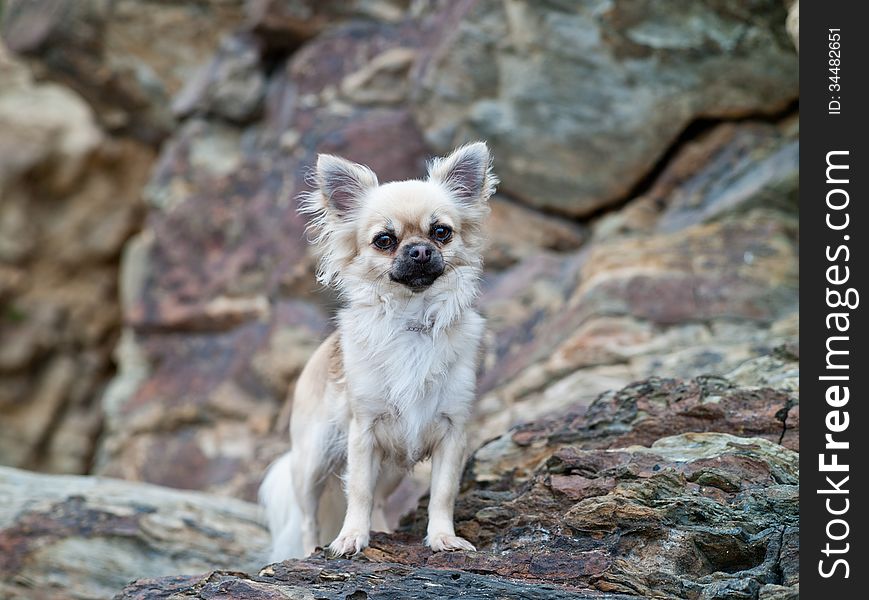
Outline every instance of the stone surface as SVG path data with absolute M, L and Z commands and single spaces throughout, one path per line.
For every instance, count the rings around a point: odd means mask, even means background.
M 475 438 L 478 442 L 497 435 L 512 425 L 572 406 L 589 404 L 598 394 L 655 375 L 686 377 L 724 374 L 750 359 L 795 342 L 800 328 L 797 310 L 798 271 L 797 266 L 798 126 L 789 118 L 777 123 L 748 122 L 715 126 L 679 150 L 646 191 L 620 209 L 593 221 L 588 240 L 574 253 L 532 255 L 489 279 L 481 302 L 492 333 L 481 378 Z
M 163 576 L 179 573 L 196 573 L 216 568 L 253 572 L 261 561 L 268 537 L 258 520 L 258 507 L 236 500 L 175 491 L 148 485 L 90 477 L 38 475 L 0 466 L 0 595 L 9 599 L 42 598 L 70 599 L 109 598 L 134 578 Z
M 424 565 L 454 568 L 638 596 L 669 598 L 717 598 L 756 597 L 761 584 L 786 584 L 784 573 L 795 574 L 799 562 L 795 537 L 788 535 L 798 524 L 798 454 L 766 440 L 719 433 L 688 433 L 658 439 L 650 447 L 634 446 L 592 450 L 576 439 L 551 436 L 544 445 L 531 445 L 525 450 L 535 457 L 527 480 L 513 480 L 516 472 L 511 465 L 477 477 L 476 463 L 472 458 L 457 508 L 457 531 L 472 540 L 482 552 L 475 554 L 427 555 Z M 386 551 L 389 560 L 401 562 L 403 553 Z M 421 520 L 409 526 L 411 533 L 420 532 Z M 376 546 L 367 553 L 377 556 Z M 676 423 L 669 431 L 681 429 Z
M 430 555 L 421 544 L 423 504 L 394 536 L 376 536 L 367 554 L 350 561 L 327 561 L 320 556 L 243 575 L 232 561 L 169 569 L 161 546 L 146 558 L 167 567 L 127 575 L 175 577 L 143 580 L 126 589 L 126 597 L 450 597 L 624 597 L 781 599 L 799 595 L 794 459 L 798 444 L 798 136 L 796 55 L 785 24 L 788 3 L 760 0 L 748 8 L 736 2 L 564 2 L 221 0 L 203 2 L 38 0 L 5 4 L 2 35 L 27 62 L 0 55 L 0 335 L 0 461 L 39 469 L 97 473 L 251 499 L 266 464 L 287 447 L 288 394 L 306 358 L 328 331 L 336 300 L 314 284 L 309 248 L 294 203 L 318 151 L 335 153 L 372 166 L 384 181 L 420 176 L 429 157 L 471 137 L 485 137 L 495 148 L 495 169 L 505 182 L 494 199 L 481 305 L 490 323 L 471 438 L 477 451 L 466 472 L 458 513 L 460 529 L 482 550 L 477 554 Z M 123 584 L 108 567 L 95 574 L 76 561 L 81 536 L 57 520 L 94 514 L 128 515 L 72 496 L 46 502 L 40 540 L 74 537 L 42 562 L 39 549 L 26 548 L 34 569 L 50 563 L 55 581 L 109 595 Z M 393 500 L 392 519 L 415 507 L 427 480 L 425 464 Z M 115 537 L 87 555 L 138 556 Z M 197 533 L 192 550 L 173 546 L 179 557 L 202 556 Z M 193 516 L 177 533 L 212 517 Z
M 143 600 L 153 598 L 179 599 L 193 595 L 247 599 L 338 600 L 368 598 L 381 600 L 405 598 L 436 600 L 445 598 L 468 597 L 477 600 L 499 600 L 505 598 L 520 598 L 530 600 L 630 600 L 631 596 L 619 594 L 603 594 L 592 591 L 560 590 L 550 585 L 531 584 L 486 575 L 455 570 L 424 568 L 405 564 L 337 561 L 311 560 L 301 564 L 268 566 L 256 577 L 235 573 L 217 571 L 203 576 L 185 576 L 137 581 L 128 586 L 117 596 L 118 600 Z M 407 550 L 404 546 L 393 546 L 396 551 Z
M 264 315 L 219 331 L 177 331 L 170 333 L 134 328 L 127 330 L 120 355 L 121 369 L 103 399 L 105 431 L 96 461 L 97 473 L 126 479 L 151 482 L 177 488 L 207 490 L 252 500 L 266 466 L 287 447 L 286 416 L 279 420 L 282 404 L 295 378 L 329 326 L 319 310 L 302 301 L 285 301 L 272 306 L 264 302 Z M 242 318 L 232 308 L 231 319 Z M 284 424 L 273 433 L 276 422 Z
M 0 464 L 58 472 L 85 473 L 89 468 L 101 422 L 98 398 L 112 369 L 111 354 L 121 322 L 117 298 L 118 261 L 123 246 L 142 220 L 141 193 L 153 156 L 152 150 L 135 141 L 108 135 L 98 127 L 92 110 L 78 94 L 57 84 L 36 82 L 28 66 L 8 55 L 0 42 Z
M 13 51 L 34 58 L 36 67 L 50 77 L 76 90 L 95 108 L 102 125 L 110 131 L 128 134 L 148 143 L 158 142 L 169 133 L 173 125 L 168 101 L 206 60 L 224 34 L 243 21 L 243 0 L 222 0 L 168 3 L 157 0 L 37 0 L 12 0 L 6 3 L 2 25 L 2 36 Z
M 495 195 L 490 201 L 491 211 L 487 221 L 488 245 L 485 256 L 485 265 L 488 270 L 497 271 L 510 266 L 526 258 L 539 256 L 541 251 L 564 252 L 576 250 L 590 237 L 585 228 L 569 220 L 543 214 Z
M 622 210 L 611 212 L 599 219 L 594 228 L 594 237 L 600 240 L 623 235 L 646 235 L 650 233 L 674 231 L 699 223 L 710 222 L 726 217 L 739 217 L 759 208 L 783 216 L 797 214 L 799 181 L 799 118 L 788 117 L 778 122 L 749 121 L 717 125 L 702 132 L 679 149 L 647 190 L 629 202 Z
M 273 51 L 283 51 L 292 50 L 339 22 L 350 19 L 362 19 L 387 22 L 398 22 L 407 16 L 412 2 L 404 0 L 249 0 L 245 4 L 245 10 L 248 22 L 247 26 Z
M 320 552 L 302 561 L 293 560 L 268 566 L 252 577 L 218 572 L 203 576 L 140 581 L 127 586 L 118 598 L 183 597 L 188 594 L 231 593 L 239 597 L 368 598 L 435 597 L 621 598 L 650 597 L 685 600 L 778 597 L 770 594 L 793 594 L 798 588 L 798 455 L 766 439 L 715 433 L 690 433 L 660 438 L 650 447 L 587 449 L 579 439 L 552 436 L 524 448 L 530 469 L 517 480 L 517 468 L 502 464 L 480 477 L 476 458 L 471 460 L 457 507 L 457 531 L 474 542 L 479 551 L 433 554 L 420 543 L 424 530 L 424 510 L 407 520 L 400 534 L 374 534 L 369 548 L 353 559 L 325 560 Z
M 635 445 L 650 446 L 661 437 L 684 432 L 718 432 L 766 439 L 795 451 L 799 450 L 799 394 L 781 377 L 782 388 L 753 381 L 748 374 L 762 362 L 765 374 L 798 375 L 798 363 L 766 356 L 747 363 L 726 377 L 708 377 L 686 380 L 651 378 L 618 390 L 603 393 L 588 407 L 578 406 L 561 414 L 517 426 L 482 445 L 475 454 L 472 469 L 476 482 L 496 482 L 509 472 L 513 483 L 523 483 L 538 465 L 543 454 L 550 453 L 561 444 L 570 445 L 580 444 L 584 448 L 615 448 Z
M 785 30 L 786 8 L 779 0 L 752 3 L 751 8 L 739 2 L 687 2 L 669 3 L 605 1 L 577 4 L 484 0 L 450 4 L 450 10 L 434 11 L 442 34 L 436 37 L 415 69 L 414 111 L 427 139 L 439 152 L 470 139 L 487 139 L 497 159 L 503 188 L 526 203 L 572 215 L 588 215 L 627 196 L 648 173 L 685 128 L 698 118 L 726 118 L 779 112 L 798 96 L 797 57 Z
M 201 70 L 187 85 L 174 100 L 172 108 L 177 116 L 188 116 L 193 113 L 208 114 L 234 122 L 245 123 L 257 118 L 261 112 L 265 93 L 266 80 L 260 64 L 260 50 L 255 40 L 250 35 L 237 35 L 224 38 L 217 53 L 208 66 Z

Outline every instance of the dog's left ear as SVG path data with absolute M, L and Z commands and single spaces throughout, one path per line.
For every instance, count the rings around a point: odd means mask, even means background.
M 486 201 L 494 193 L 498 180 L 492 171 L 490 151 L 484 142 L 474 142 L 461 147 L 445 158 L 436 158 L 430 162 L 428 170 L 429 180 L 443 184 L 455 199 L 462 204 L 471 205 Z

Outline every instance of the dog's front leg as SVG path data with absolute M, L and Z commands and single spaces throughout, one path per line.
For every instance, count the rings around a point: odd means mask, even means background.
M 382 457 L 374 442 L 374 438 L 369 425 L 362 423 L 355 417 L 350 422 L 348 433 L 348 445 L 346 483 L 347 510 L 342 528 L 336 539 L 329 546 L 330 552 L 335 556 L 357 553 L 367 546 L 369 539 L 374 494 Z
M 428 524 L 426 542 L 434 551 L 453 550 L 476 550 L 472 544 L 463 538 L 455 535 L 453 518 L 454 506 L 458 490 L 466 443 L 464 428 L 451 425 L 445 435 L 432 454 L 432 469 Z

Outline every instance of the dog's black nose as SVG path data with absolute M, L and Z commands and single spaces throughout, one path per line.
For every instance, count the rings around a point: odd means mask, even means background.
M 432 255 L 432 248 L 425 244 L 415 244 L 408 247 L 407 252 L 408 256 L 416 262 L 422 264 L 429 262 Z

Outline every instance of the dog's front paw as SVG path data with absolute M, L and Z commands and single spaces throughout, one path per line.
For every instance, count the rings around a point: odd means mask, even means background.
M 350 555 L 359 553 L 368 545 L 369 539 L 369 531 L 362 532 L 361 530 L 351 530 L 347 532 L 342 531 L 334 541 L 329 546 L 329 553 L 334 557 Z
M 457 550 L 476 551 L 476 547 L 463 538 L 452 534 L 429 534 L 426 539 L 427 544 L 434 552 L 443 551 L 453 551 Z

